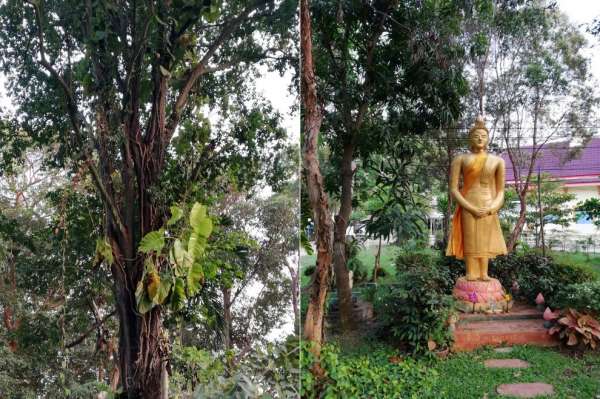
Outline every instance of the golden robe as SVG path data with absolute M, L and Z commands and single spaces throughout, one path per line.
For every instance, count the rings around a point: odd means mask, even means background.
M 493 258 L 498 255 L 508 253 L 506 248 L 497 213 L 479 218 L 475 217 L 469 211 L 464 211 L 458 204 L 452 220 L 452 228 L 446 252 L 446 256 L 454 256 L 458 259 L 462 259 L 466 256 Z M 463 166 L 463 186 L 460 191 L 464 198 L 475 207 L 490 207 L 496 195 L 495 178 L 494 179 L 495 169 L 487 162 L 488 158 L 486 152 L 477 155 L 473 161 Z M 489 184 L 480 184 L 473 188 L 477 181 L 489 182 Z

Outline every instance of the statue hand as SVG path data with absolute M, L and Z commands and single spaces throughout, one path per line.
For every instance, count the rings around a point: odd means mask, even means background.
M 487 216 L 491 214 L 491 209 L 487 207 L 480 207 L 475 209 L 474 216 L 478 217 L 479 218 Z

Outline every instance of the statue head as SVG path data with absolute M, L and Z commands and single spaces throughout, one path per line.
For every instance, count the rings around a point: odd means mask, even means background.
M 471 150 L 475 152 L 482 151 L 486 149 L 489 141 L 489 132 L 485 125 L 484 121 L 482 116 L 477 116 L 475 123 L 469 132 L 469 145 Z

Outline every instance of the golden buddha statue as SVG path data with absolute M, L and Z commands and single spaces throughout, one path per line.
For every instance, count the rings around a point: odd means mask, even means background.
M 487 153 L 489 134 L 482 117 L 478 117 L 474 125 L 469 131 L 470 153 L 458 155 L 453 161 L 451 166 L 450 189 L 453 197 L 458 204 L 452 220 L 452 229 L 447 246 L 446 255 L 466 260 L 466 281 L 490 281 L 488 274 L 488 260 L 507 252 L 497 213 L 502 206 L 504 201 L 505 167 L 503 158 Z M 462 175 L 462 187 L 459 191 L 459 179 Z

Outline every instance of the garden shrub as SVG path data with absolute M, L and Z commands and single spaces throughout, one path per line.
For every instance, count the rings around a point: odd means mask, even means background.
M 190 397 L 189 393 L 193 391 L 193 398 L 212 399 L 274 397 L 289 398 L 298 396 L 299 360 L 299 353 L 298 336 L 290 336 L 285 341 L 270 343 L 262 347 L 257 347 L 247 352 L 239 361 L 234 361 L 235 356 L 239 354 L 234 351 L 228 351 L 223 355 L 216 354 L 196 347 L 182 346 L 175 344 L 171 363 L 172 369 L 170 381 L 170 397 Z
M 592 281 L 583 283 L 567 285 L 559 290 L 554 301 L 553 305 L 558 308 L 572 308 L 580 311 L 584 311 L 592 313 L 596 315 L 600 315 L 600 281 Z
M 446 270 L 449 274 L 449 281 L 453 284 L 449 291 L 450 293 L 455 284 L 456 280 L 460 277 L 464 276 L 466 272 L 466 268 L 463 260 L 456 259 L 455 257 L 447 256 L 445 254 L 445 249 L 438 257 L 437 264 L 439 269 Z
M 399 357 L 397 352 L 389 348 L 371 348 L 367 354 L 340 354 L 339 348 L 334 345 L 323 345 L 321 353 L 321 364 L 325 373 L 325 380 L 317 384 L 310 370 L 314 362 L 314 357 L 308 350 L 308 344 L 304 343 L 302 347 L 301 362 L 301 398 L 321 398 L 331 399 L 346 398 L 440 398 L 433 388 L 437 382 L 438 372 L 410 358 L 403 359 Z M 321 387 L 323 391 L 319 394 L 317 387 Z
M 401 274 L 406 272 L 415 273 L 423 273 L 431 277 L 435 285 L 435 290 L 450 294 L 455 284 L 456 278 L 464 274 L 464 265 L 461 269 L 459 261 L 452 257 L 441 257 L 434 253 L 401 253 L 396 257 L 395 265 L 397 272 Z
M 593 270 L 583 265 L 560 263 L 547 256 L 543 256 L 534 252 L 519 254 L 511 254 L 504 256 L 499 256 L 490 263 L 490 274 L 499 280 L 506 289 L 510 289 L 515 281 L 519 284 L 518 298 L 527 300 L 528 302 L 533 303 L 538 293 L 542 292 L 547 304 L 553 305 L 559 290 L 571 284 L 576 284 L 594 281 L 597 277 Z
M 397 283 L 379 287 L 374 299 L 374 309 L 382 331 L 386 334 L 386 338 L 398 340 L 402 343 L 407 345 L 408 349 L 415 354 L 428 352 L 428 341 L 433 340 L 439 346 L 448 346 L 452 338 L 447 327 L 447 321 L 450 314 L 454 309 L 454 301 L 449 292 L 454 283 L 451 279 L 448 269 L 440 267 L 436 262 L 435 256 L 422 254 L 400 254 L 396 262 L 397 272 Z

